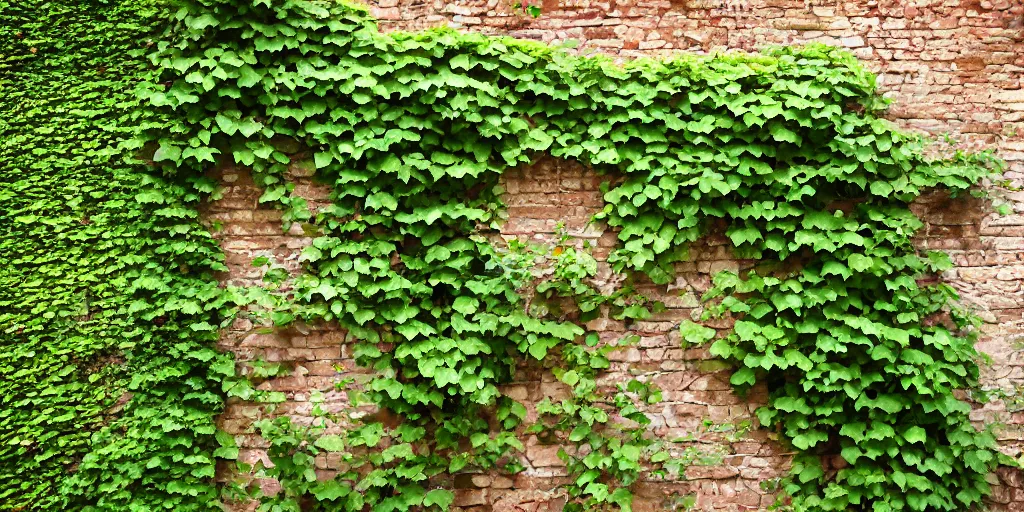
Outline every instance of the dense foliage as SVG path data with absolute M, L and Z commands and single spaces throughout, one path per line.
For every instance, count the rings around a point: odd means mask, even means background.
M 0 3 L 0 376 L 0 510 L 217 510 L 213 452 L 216 447 L 214 417 L 221 409 L 220 376 L 213 368 L 232 370 L 229 357 L 213 350 L 223 293 L 211 273 L 222 268 L 220 251 L 197 221 L 195 186 L 162 179 L 126 162 L 135 150 L 123 146 L 149 117 L 133 95 L 134 86 L 151 76 L 145 58 L 151 38 L 160 33 L 164 11 L 140 1 L 13 1 Z
M 576 325 L 545 319 L 522 309 L 524 282 L 478 231 L 494 220 L 497 178 L 505 167 L 527 164 L 542 151 L 626 175 L 626 181 L 609 189 L 603 218 L 619 229 L 623 245 L 610 260 L 616 268 L 642 270 L 658 283 L 670 279 L 673 262 L 719 218 L 740 254 L 761 259 L 763 268 L 745 280 L 721 277 L 722 308 L 740 317 L 735 331 L 714 350 L 742 366 L 733 379 L 738 386 L 769 379 L 772 399 L 760 415 L 802 450 L 791 491 L 796 509 L 959 510 L 975 505 L 988 490 L 984 477 L 995 463 L 994 438 L 969 427 L 966 406 L 951 394 L 977 381 L 971 337 L 962 332 L 965 318 L 953 314 L 952 326 L 930 320 L 946 308 L 952 293 L 945 287 L 918 285 L 916 277 L 942 268 L 941 256 L 919 257 L 909 240 L 920 224 L 906 206 L 925 188 L 967 189 L 990 171 L 982 159 L 960 155 L 948 160 L 928 161 L 919 143 L 876 117 L 879 102 L 872 77 L 846 54 L 825 48 L 775 49 L 763 54 L 634 61 L 621 66 L 601 57 L 578 57 L 536 44 L 442 30 L 382 35 L 362 10 L 341 4 L 206 1 L 193 3 L 180 19 L 180 42 L 158 56 L 170 88 L 154 88 L 149 99 L 178 113 L 179 124 L 161 134 L 158 158 L 174 169 L 201 169 L 221 153 L 255 169 L 267 189 L 263 198 L 290 204 L 293 219 L 304 218 L 281 176 L 291 158 L 275 146 L 275 138 L 297 139 L 312 149 L 317 174 L 335 186 L 332 205 L 313 219 L 322 235 L 304 254 L 308 272 L 295 282 L 294 302 L 277 319 L 338 320 L 360 338 L 359 361 L 381 373 L 369 386 L 374 403 L 403 415 L 404 442 L 430 441 L 430 451 L 412 451 L 356 485 L 408 497 L 423 495 L 422 470 L 439 473 L 447 463 L 443 450 L 464 451 L 463 439 L 492 450 L 514 445 L 505 437 L 490 438 L 481 408 L 494 408 L 507 428 L 514 408 L 496 387 L 510 379 L 519 357 L 541 358 L 584 334 Z M 836 474 L 824 474 L 815 454 L 840 451 L 850 465 Z
M 260 201 L 281 204 L 288 222 L 307 222 L 318 236 L 302 256 L 306 272 L 264 299 L 274 323 L 337 321 L 355 337 L 357 360 L 376 374 L 356 396 L 400 418 L 326 414 L 310 427 L 280 419 L 260 422 L 274 465 L 261 471 L 282 481 L 285 491 L 263 500 L 262 510 L 446 509 L 453 495 L 436 484 L 463 468 L 516 470 L 517 431 L 528 410 L 501 391 L 525 359 L 550 367 L 573 392 L 568 399 L 538 405 L 542 420 L 529 428 L 577 446 L 567 451 L 571 511 L 631 506 L 630 485 L 649 471 L 660 475 L 679 466 L 662 443 L 645 435 L 644 405 L 659 393 L 638 380 L 599 390 L 596 379 L 614 345 L 581 327 L 593 315 L 644 316 L 646 302 L 626 288 L 606 297 L 589 285 L 598 264 L 584 251 L 561 245 L 549 253 L 555 273 L 539 278 L 532 269 L 538 255 L 528 247 L 495 245 L 489 235 L 498 221 L 501 172 L 549 153 L 623 178 L 609 182 L 601 218 L 618 230 L 622 246 L 608 259 L 615 269 L 667 283 L 690 242 L 722 228 L 739 254 L 762 262 L 749 276 L 719 275 L 713 312 L 734 315 L 737 327 L 712 350 L 740 367 L 732 379 L 739 387 L 767 381 L 771 400 L 758 416 L 800 450 L 788 491 L 794 510 L 966 510 L 988 493 L 985 477 L 997 463 L 994 438 L 969 426 L 967 406 L 952 394 L 978 381 L 968 316 L 951 308 L 952 291 L 918 279 L 949 264 L 941 255 L 919 255 L 910 241 L 920 222 L 907 207 L 926 188 L 964 191 L 992 172 L 993 163 L 977 155 L 927 160 L 921 142 L 881 121 L 873 77 L 844 52 L 820 46 L 617 64 L 607 57 L 580 57 L 546 45 L 447 30 L 381 34 L 364 9 L 344 3 L 295 0 L 191 0 L 178 11 L 152 57 L 158 73 L 148 77 L 136 57 L 149 28 L 109 1 L 84 24 L 91 38 L 72 39 L 61 23 L 34 22 L 66 12 L 50 3 L 40 14 L 4 5 L 3 15 L 35 30 L 29 41 L 60 40 L 64 53 L 16 51 L 8 61 L 21 92 L 5 97 L 3 162 L 4 250 L 16 263 L 0 273 L 12 296 L 2 295 L 3 365 L 19 373 L 2 391 L 2 458 L 12 474 L 37 467 L 38 477 L 4 479 L 0 492 L 19 508 L 45 502 L 106 510 L 212 508 L 213 416 L 220 406 L 220 383 L 232 368 L 209 348 L 232 293 L 217 289 L 210 272 L 223 267 L 207 233 L 196 225 L 195 202 L 214 189 L 203 174 L 223 158 L 251 168 L 265 191 Z M 332 205 L 312 213 L 284 177 L 296 163 L 315 167 L 318 178 L 333 185 Z M 139 130 L 151 144 L 151 170 L 121 163 L 140 143 L 118 145 Z M 317 482 L 312 461 L 325 451 L 342 454 L 338 478 Z M 104 82 L 66 71 L 98 68 L 127 67 Z M 840 455 L 848 465 L 837 472 L 824 472 L 818 455 Z M 30 409 L 40 389 L 54 413 L 41 419 Z M 714 331 L 686 324 L 688 341 L 709 341 Z M 321 435 L 336 420 L 350 426 L 344 435 Z M 112 421 L 105 416 L 124 391 L 125 407 Z M 141 109 L 127 93 L 140 78 Z M 60 100 L 61 107 L 24 108 L 28 103 Z M 122 357 L 133 378 L 113 370 Z

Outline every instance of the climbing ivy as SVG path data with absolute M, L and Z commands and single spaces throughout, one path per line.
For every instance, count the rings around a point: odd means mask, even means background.
M 261 298 L 274 325 L 336 321 L 351 333 L 357 362 L 374 373 L 365 386 L 354 385 L 354 403 L 371 403 L 380 413 L 335 416 L 321 410 L 313 427 L 299 426 L 284 418 L 260 422 L 274 463 L 256 474 L 280 479 L 284 492 L 261 499 L 263 510 L 371 510 L 447 509 L 453 494 L 437 485 L 464 469 L 516 471 L 521 427 L 568 443 L 570 510 L 631 506 L 630 485 L 643 475 L 679 471 L 670 447 L 646 434 L 644 409 L 659 393 L 641 380 L 599 390 L 597 377 L 620 340 L 602 340 L 583 326 L 596 314 L 644 318 L 654 306 L 627 286 L 606 296 L 592 286 L 597 261 L 563 242 L 550 252 L 555 276 L 537 275 L 531 250 L 497 241 L 502 172 L 546 154 L 578 161 L 609 176 L 600 219 L 616 230 L 621 244 L 608 259 L 614 270 L 669 283 L 689 244 L 716 230 L 728 236 L 738 256 L 759 261 L 751 273 L 717 275 L 708 314 L 729 314 L 736 327 L 711 350 L 739 366 L 732 383 L 742 388 L 765 382 L 770 398 L 758 418 L 800 451 L 786 490 L 794 510 L 966 510 L 990 492 L 984 478 L 999 461 L 993 436 L 970 427 L 967 407 L 954 393 L 978 383 L 970 316 L 954 307 L 955 293 L 921 279 L 948 266 L 943 255 L 919 253 L 910 241 L 921 224 L 908 205 L 926 189 L 963 192 L 1000 169 L 987 154 L 926 158 L 926 141 L 901 133 L 879 117 L 884 107 L 871 76 L 846 52 L 819 46 L 617 63 L 608 57 L 576 55 L 541 44 L 440 29 L 382 34 L 364 8 L 343 2 L 306 0 L 186 0 L 150 53 L 154 73 L 140 65 L 141 48 L 165 12 L 107 1 L 91 12 L 49 2 L 36 10 L 0 3 L 21 33 L 2 32 L 16 50 L 4 56 L 19 90 L 3 103 L 4 152 L 4 251 L 16 263 L 0 272 L 5 287 L 1 365 L 17 376 L 2 392 L 0 459 L 15 469 L 0 485 L 0 497 L 13 507 L 198 510 L 214 507 L 213 458 L 237 452 L 228 436 L 214 434 L 223 389 L 248 397 L 228 358 L 210 349 L 218 328 L 230 318 L 236 293 L 216 287 L 213 272 L 224 268 L 209 234 L 196 223 L 198 201 L 216 191 L 204 172 L 225 161 L 250 168 L 264 192 L 259 202 L 276 204 L 316 238 L 302 254 L 303 271 Z M 551 369 L 572 397 L 538 404 L 539 422 L 524 427 L 529 410 L 502 391 L 526 361 Z M 290 166 L 312 167 L 332 189 L 330 205 L 313 211 L 285 179 Z M 341 455 L 338 477 L 318 482 L 312 461 L 326 452 Z M 89 35 L 76 39 L 53 20 L 70 12 L 83 16 Z M 710 342 L 712 330 L 686 324 L 687 342 Z M 40 420 L 32 410 L 38 390 L 52 409 Z M 846 467 L 825 472 L 824 456 L 839 456 Z M 140 149 L 152 166 L 121 163 Z M 105 73 L 124 65 L 106 81 L 71 69 Z M 24 107 L 49 100 L 62 106 Z
M 233 367 L 230 358 L 212 348 L 228 298 L 212 275 L 223 268 L 221 252 L 198 221 L 197 205 L 202 181 L 167 179 L 127 161 L 138 150 L 129 143 L 144 125 L 159 123 L 134 97 L 134 86 L 153 77 L 145 57 L 167 11 L 157 3 L 144 1 L 0 1 L 0 376 L 0 511 L 95 510 L 218 510 L 214 483 L 215 416 L 221 409 L 220 380 Z
M 771 399 L 758 417 L 801 450 L 788 491 L 797 510 L 960 510 L 976 505 L 988 491 L 984 478 L 997 461 L 992 435 L 974 430 L 953 390 L 974 386 L 978 375 L 965 316 L 948 307 L 953 296 L 947 287 L 918 284 L 923 274 L 942 270 L 942 256 L 919 256 L 910 239 L 920 224 L 907 205 L 925 189 L 965 190 L 993 172 L 992 162 L 981 155 L 928 160 L 921 140 L 898 131 L 877 116 L 883 106 L 871 76 L 848 54 L 821 46 L 770 49 L 759 55 L 734 54 L 614 63 L 606 57 L 578 57 L 540 44 L 440 30 L 382 35 L 363 9 L 342 3 L 206 1 L 191 2 L 178 16 L 178 43 L 165 46 L 156 58 L 165 75 L 148 91 L 151 104 L 176 112 L 177 125 L 158 134 L 157 160 L 180 172 L 197 172 L 223 154 L 253 169 L 266 191 L 260 200 L 283 202 L 291 220 L 310 219 L 320 235 L 303 254 L 307 272 L 296 279 L 289 307 L 276 320 L 339 321 L 358 339 L 357 361 L 380 374 L 367 386 L 373 403 L 400 415 L 403 441 L 431 439 L 429 452 L 407 451 L 398 465 L 377 469 L 355 487 L 403 497 L 398 508 L 421 505 L 428 476 L 461 468 L 467 455 L 480 467 L 490 467 L 478 448 L 500 457 L 516 445 L 491 430 L 515 427 L 525 412 L 499 391 L 523 356 L 543 360 L 560 351 L 570 364 L 590 359 L 574 343 L 585 334 L 578 324 L 523 308 L 529 275 L 504 260 L 486 235 L 500 206 L 496 179 L 506 167 L 525 165 L 544 152 L 626 177 L 605 189 L 606 209 L 598 216 L 618 231 L 622 245 L 608 260 L 617 271 L 640 270 L 658 284 L 670 281 L 689 244 L 713 229 L 724 229 L 739 255 L 762 262 L 747 278 L 718 276 L 719 310 L 736 315 L 736 327 L 713 351 L 741 366 L 732 381 L 741 387 L 767 380 Z M 332 204 L 311 217 L 282 176 L 291 159 L 278 142 L 292 138 L 309 147 L 318 177 L 333 185 Z M 576 464 L 584 480 L 636 479 L 614 473 L 637 465 L 640 449 L 615 469 L 597 461 L 616 446 L 580 430 L 569 439 L 590 442 L 591 455 Z M 578 399 L 593 392 L 577 370 L 558 370 Z M 569 403 L 542 406 L 538 412 L 573 416 L 594 406 Z M 816 456 L 838 452 L 849 466 L 827 475 Z M 580 506 L 594 506 L 610 496 L 592 485 Z M 628 507 L 628 489 L 610 500 Z

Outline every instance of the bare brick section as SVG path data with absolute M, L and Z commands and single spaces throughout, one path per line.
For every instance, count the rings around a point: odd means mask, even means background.
M 1007 177 L 1018 186 L 1024 179 L 1024 4 L 1016 0 L 663 0 L 639 1 L 543 0 L 540 18 L 514 13 L 511 0 L 429 1 L 381 0 L 372 7 L 385 29 L 411 29 L 450 24 L 473 30 L 555 42 L 578 39 L 582 49 L 631 56 L 682 50 L 752 49 L 762 45 L 821 41 L 849 47 L 880 75 L 880 89 L 896 101 L 889 117 L 910 128 L 955 135 L 966 146 L 993 145 L 1011 165 Z M 729 371 L 702 348 L 682 348 L 676 326 L 700 307 L 698 299 L 717 270 L 742 268 L 749 264 L 732 258 L 725 240 L 711 237 L 692 249 L 692 260 L 678 265 L 678 280 L 666 287 L 648 287 L 642 291 L 663 300 L 669 308 L 652 320 L 627 324 L 602 318 L 589 325 L 610 340 L 631 333 L 641 336 L 639 344 L 618 354 L 602 384 L 610 385 L 636 376 L 652 380 L 664 390 L 664 401 L 650 409 L 653 433 L 666 439 L 679 439 L 696 461 L 680 482 L 643 482 L 638 485 L 636 511 L 672 510 L 682 495 L 696 494 L 698 510 L 764 510 L 774 499 L 773 480 L 786 473 L 790 454 L 771 432 L 758 428 L 752 412 L 764 400 L 764 389 L 739 398 L 728 385 Z M 982 371 L 985 385 L 997 398 L 974 412 L 977 423 L 1004 422 L 999 432 L 1007 453 L 1018 454 L 1024 446 L 1024 275 L 1024 193 L 1012 193 L 1013 215 L 989 214 L 983 203 L 930 195 L 914 206 L 927 222 L 919 241 L 923 248 L 948 250 L 957 267 L 944 276 L 986 321 L 979 348 L 992 358 Z M 599 188 L 602 178 L 574 163 L 545 158 L 528 168 L 508 170 L 503 178 L 509 215 L 501 235 L 543 242 L 553 240 L 560 221 L 573 237 L 592 240 L 599 260 L 615 245 L 615 235 L 589 220 L 603 205 Z M 234 352 L 240 361 L 259 360 L 288 362 L 293 374 L 261 383 L 261 387 L 285 392 L 288 400 L 275 411 L 302 420 L 310 412 L 309 392 L 322 389 L 327 395 L 327 406 L 339 410 L 348 407 L 345 394 L 333 391 L 334 381 L 356 370 L 340 329 L 324 326 L 261 334 L 243 319 L 222 336 L 221 348 Z M 225 187 L 224 197 L 208 206 L 206 218 L 224 225 L 218 233 L 230 269 L 224 283 L 243 285 L 256 284 L 262 272 L 249 264 L 256 256 L 269 256 L 293 272 L 299 270 L 298 254 L 312 239 L 297 226 L 283 234 L 279 212 L 256 203 L 260 193 L 245 170 L 228 168 L 217 171 Z M 461 475 L 455 478 L 456 505 L 470 511 L 556 511 L 565 503 L 556 486 L 564 472 L 555 447 L 532 437 L 522 458 L 527 470 L 518 475 Z M 231 401 L 219 423 L 238 437 L 244 461 L 261 458 L 263 442 L 251 432 L 251 423 L 263 413 L 256 405 Z M 528 404 L 565 392 L 549 374 L 525 366 L 506 393 Z M 992 499 L 994 510 L 1024 511 L 1024 476 L 1004 470 Z M 310 181 L 309 166 L 298 160 L 291 170 L 298 194 L 311 199 L 314 208 L 325 201 L 329 190 Z M 331 461 L 326 459 L 317 466 L 323 475 L 330 475 Z

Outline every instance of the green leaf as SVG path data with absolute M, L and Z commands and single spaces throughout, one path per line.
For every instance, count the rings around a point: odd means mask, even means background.
M 152 157 L 155 162 L 166 161 L 176 162 L 180 160 L 182 152 L 181 148 L 169 142 L 162 141 Z
M 777 293 L 772 296 L 772 302 L 778 310 L 782 311 L 788 309 L 798 312 L 803 305 L 803 300 L 798 294 L 792 293 Z
M 240 76 L 237 82 L 240 87 L 248 88 L 258 83 L 261 78 L 261 74 L 248 65 L 243 65 L 239 70 Z
M 353 491 L 348 485 L 343 484 L 337 480 L 328 480 L 321 482 L 313 488 L 312 492 L 316 499 L 322 501 L 334 501 L 347 496 Z
M 904 439 L 911 443 L 924 443 L 927 438 L 926 432 L 923 427 L 917 426 L 913 426 L 906 429 L 903 433 Z
M 334 158 L 330 151 L 323 151 L 314 153 L 314 164 L 317 169 L 324 169 L 331 163 Z
M 346 450 L 346 444 L 343 437 L 338 435 L 322 435 L 314 441 L 314 446 L 315 446 L 329 452 L 342 452 Z
M 433 489 L 435 490 L 428 491 L 424 497 L 423 502 L 423 506 L 435 506 L 440 510 L 448 510 L 454 498 L 454 493 L 451 491 L 440 489 Z
M 703 326 L 694 322 L 687 320 L 683 320 L 680 325 L 680 334 L 685 342 L 692 345 L 701 345 L 713 339 L 716 334 L 715 329 Z
M 730 379 L 730 383 L 735 386 L 747 385 L 751 385 L 755 384 L 755 374 L 753 369 L 744 367 L 735 372 Z
M 460 296 L 455 299 L 452 306 L 453 309 L 467 316 L 476 312 L 479 306 L 479 301 L 473 297 Z

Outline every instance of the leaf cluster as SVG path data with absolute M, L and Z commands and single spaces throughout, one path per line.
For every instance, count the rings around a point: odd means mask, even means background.
M 221 378 L 233 367 L 230 357 L 213 349 L 220 323 L 228 317 L 231 295 L 218 287 L 214 272 L 224 270 L 221 252 L 199 221 L 196 206 L 205 183 L 199 178 L 168 179 L 131 160 L 139 148 L 133 142 L 142 127 L 159 125 L 161 120 L 140 104 L 133 91 L 137 83 L 154 79 L 146 57 L 149 42 L 159 36 L 166 9 L 158 3 L 143 1 L 38 2 L 0 1 L 0 376 L 0 510 L 217 510 L 217 490 L 212 480 L 215 469 L 215 416 L 222 408 Z

